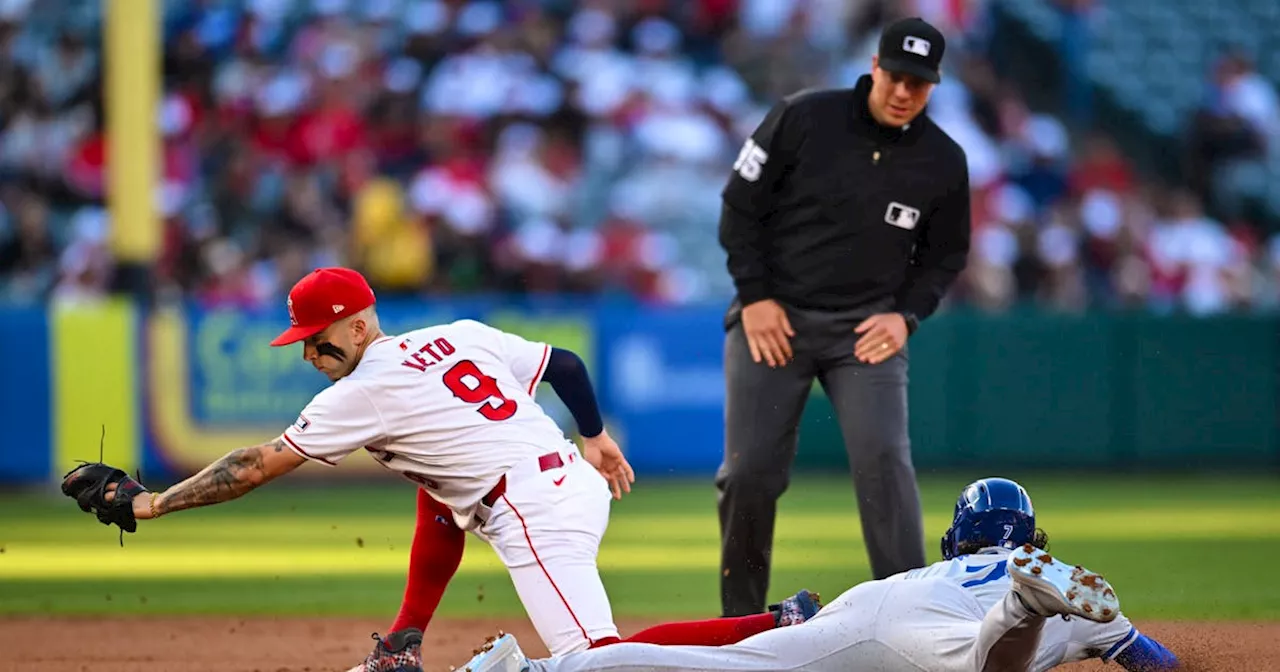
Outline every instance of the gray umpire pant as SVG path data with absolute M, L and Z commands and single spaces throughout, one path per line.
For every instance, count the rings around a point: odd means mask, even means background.
M 786 489 L 797 446 L 799 421 L 815 377 L 821 383 L 835 410 L 849 458 L 863 533 L 874 579 L 925 565 L 922 514 L 907 428 L 907 349 L 877 365 L 864 364 L 855 357 L 856 325 L 869 315 L 887 310 L 888 306 L 872 306 L 857 311 L 827 312 L 785 309 L 796 336 L 790 339 L 795 359 L 779 369 L 753 362 L 740 320 L 731 311 L 725 341 L 726 406 L 724 459 L 716 477 L 722 549 L 721 566 L 722 616 L 730 617 L 761 613 L 766 608 L 777 501 Z

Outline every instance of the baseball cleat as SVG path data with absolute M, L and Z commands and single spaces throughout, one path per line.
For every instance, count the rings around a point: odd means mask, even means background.
M 775 627 L 783 627 L 802 623 L 814 617 L 821 608 L 820 597 L 819 593 L 802 590 L 796 594 L 768 607 L 769 611 L 774 613 L 776 625 Z
M 1100 575 L 1079 566 L 1072 566 L 1055 559 L 1046 551 L 1025 544 L 1010 554 L 1007 567 L 1013 581 L 1013 591 L 1031 611 L 1043 616 L 1070 615 L 1101 623 L 1113 621 L 1119 612 L 1119 600 L 1113 589 Z
M 414 628 L 407 628 L 390 633 L 384 640 L 376 632 L 372 636 L 376 643 L 373 651 L 366 659 L 362 667 L 358 668 L 364 672 L 422 672 L 421 646 L 423 635 L 421 630 Z
M 489 637 L 481 648 L 475 651 L 474 657 L 465 665 L 461 668 L 463 672 L 527 672 L 530 668 L 529 662 L 519 646 L 514 635 L 500 633 L 497 638 Z

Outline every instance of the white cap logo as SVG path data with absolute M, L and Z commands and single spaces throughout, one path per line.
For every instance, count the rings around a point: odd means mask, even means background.
M 911 36 L 904 37 L 903 46 L 904 51 L 918 55 L 922 57 L 928 57 L 931 49 L 931 42 L 922 38 Z
M 291 297 L 287 299 L 287 308 L 289 316 L 290 321 L 292 326 L 297 326 L 298 322 L 294 310 L 292 298 Z

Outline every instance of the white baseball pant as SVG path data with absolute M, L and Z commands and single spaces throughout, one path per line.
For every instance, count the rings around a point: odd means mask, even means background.
M 609 600 L 598 571 L 597 556 L 610 514 L 611 496 L 607 482 L 571 445 L 518 465 L 506 473 L 505 493 L 490 499 L 492 506 L 481 505 L 478 517 L 484 522 L 471 530 L 490 544 L 509 571 L 514 586 L 535 629 L 553 656 L 585 650 L 601 639 L 618 637 Z M 559 454 L 558 466 L 549 466 L 546 457 Z

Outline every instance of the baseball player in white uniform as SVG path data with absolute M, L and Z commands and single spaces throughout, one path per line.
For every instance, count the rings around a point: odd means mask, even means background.
M 422 487 L 415 553 L 423 527 L 423 498 L 453 519 L 426 520 L 458 533 L 449 538 L 457 554 L 433 569 L 447 584 L 462 554 L 461 529 L 487 540 L 506 567 L 530 619 L 550 652 L 556 655 L 620 641 L 595 560 L 610 512 L 610 498 L 629 491 L 635 474 L 615 442 L 605 432 L 585 365 L 575 354 L 467 320 L 387 336 L 380 329 L 372 290 L 359 272 L 344 268 L 320 268 L 303 278 L 291 290 L 288 303 L 291 326 L 272 342 L 273 347 L 302 342 L 302 357 L 334 383 L 316 395 L 291 426 L 270 442 L 234 451 L 162 493 L 141 492 L 131 502 L 138 520 L 235 499 L 311 460 L 331 467 L 356 450 L 366 450 L 382 465 Z M 382 672 L 420 669 L 421 625 L 396 631 L 378 643 L 362 668 Z M 545 378 L 572 413 L 584 439 L 581 453 L 535 401 L 535 389 Z M 776 616 L 742 635 L 800 622 L 818 610 L 805 591 Z
M 894 672 L 1017 672 L 1048 670 L 1061 664 L 1093 658 L 1115 662 L 1126 670 L 1148 672 L 1177 669 L 1178 659 L 1163 646 L 1141 633 L 1120 613 L 1118 599 L 1109 584 L 1098 574 L 1054 560 L 1043 548 L 1048 538 L 1036 528 L 1030 498 L 1022 487 L 1008 479 L 986 478 L 966 486 L 958 501 L 953 523 L 943 539 L 943 562 L 854 586 L 799 627 L 765 632 L 731 646 L 714 647 L 625 644 L 543 660 L 525 659 L 512 635 L 502 635 L 463 667 L 470 672 L 665 672 L 704 671 L 763 672 L 771 670 L 822 672 L 871 671 Z

